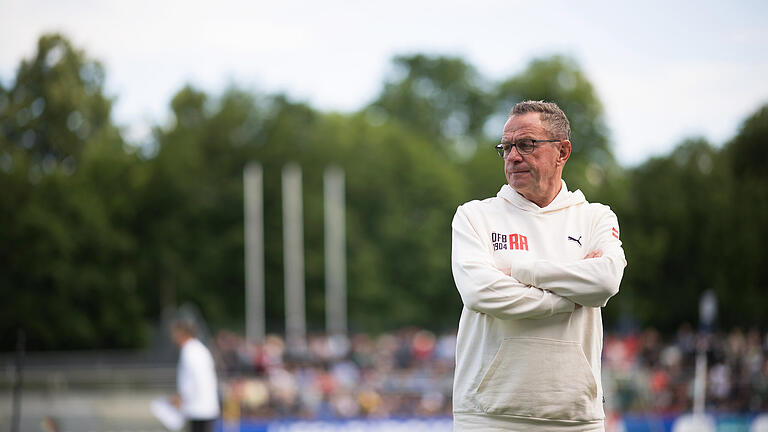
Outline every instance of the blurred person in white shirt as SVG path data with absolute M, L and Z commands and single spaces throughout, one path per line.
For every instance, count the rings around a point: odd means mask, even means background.
M 196 338 L 195 326 L 192 322 L 185 320 L 177 320 L 172 324 L 171 329 L 173 341 L 180 349 L 177 377 L 177 394 L 172 397 L 171 401 L 182 413 L 188 421 L 190 432 L 212 432 L 214 424 L 220 413 L 216 372 L 213 357 L 205 345 Z

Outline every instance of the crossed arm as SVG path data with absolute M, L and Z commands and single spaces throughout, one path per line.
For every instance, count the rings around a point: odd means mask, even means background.
M 572 312 L 577 305 L 592 306 L 602 306 L 617 290 L 625 264 L 623 252 L 617 238 L 615 244 L 597 242 L 598 247 L 586 255 L 584 260 L 566 263 L 558 263 L 546 260 L 517 263 L 506 272 L 496 268 L 486 246 L 460 206 L 452 222 L 452 268 L 455 281 L 463 302 L 468 309 L 503 319 L 545 318 L 557 313 Z
M 602 307 L 606 305 L 608 300 L 618 292 L 626 262 L 621 243 L 618 238 L 618 223 L 615 215 L 608 210 L 596 223 L 593 229 L 594 243 L 590 252 L 581 261 L 559 262 L 547 260 L 540 260 L 516 262 L 510 267 L 510 275 L 522 283 L 553 292 L 583 306 Z
M 572 312 L 575 307 L 575 303 L 557 294 L 524 284 L 494 266 L 493 259 L 479 235 L 467 218 L 461 206 L 454 217 L 452 224 L 452 269 L 455 282 L 465 307 L 471 310 L 504 319 L 545 318 L 557 313 Z

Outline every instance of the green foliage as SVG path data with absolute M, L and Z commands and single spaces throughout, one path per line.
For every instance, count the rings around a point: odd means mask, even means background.
M 492 112 L 493 107 L 490 99 L 484 90 L 485 82 L 473 67 L 460 58 L 432 57 L 422 55 L 399 56 L 394 59 L 395 77 L 386 83 L 382 92 L 372 106 L 403 123 L 413 130 L 438 141 L 442 145 L 449 144 L 444 140 L 467 136 L 479 136 L 487 118 Z
M 137 158 L 125 152 L 123 142 L 109 119 L 110 101 L 102 95 L 103 73 L 99 65 L 76 50 L 60 35 L 41 37 L 35 59 L 22 63 L 13 86 L 0 94 L 0 189 L 0 263 L 0 289 L 5 300 L 0 308 L 0 345 L 6 347 L 13 346 L 16 328 L 25 327 L 30 348 L 71 348 L 89 346 L 135 346 L 144 342 L 147 328 L 142 297 L 136 296 L 138 243 L 133 231 L 134 207 L 139 198 L 142 166 Z
M 705 290 L 714 289 L 719 295 L 728 275 L 728 263 L 721 255 L 723 239 L 727 238 L 729 230 L 723 219 L 725 214 L 712 211 L 727 208 L 730 198 L 727 193 L 728 179 L 716 150 L 703 140 L 690 140 L 677 147 L 669 157 L 652 159 L 634 170 L 628 194 L 630 208 L 621 209 L 622 234 L 630 268 L 627 272 L 623 284 L 625 295 L 620 298 L 626 305 L 633 304 L 636 315 L 663 328 L 672 329 L 682 321 L 698 323 L 698 299 Z
M 464 188 L 453 167 L 434 154 L 434 143 L 404 129 L 395 124 L 370 125 L 363 114 L 347 119 L 336 119 L 336 143 L 352 150 L 339 162 L 345 169 L 347 178 L 349 278 L 350 292 L 350 320 L 357 328 L 378 330 L 410 324 L 432 327 L 454 326 L 460 304 L 452 286 L 449 264 L 450 237 L 446 235 L 455 206 L 459 204 Z
M 728 258 L 728 276 L 719 293 L 729 303 L 722 307 L 724 321 L 738 323 L 743 321 L 745 315 L 762 325 L 768 324 L 768 318 L 765 313 L 768 308 L 768 296 L 764 295 L 768 287 L 768 253 L 765 245 L 768 240 L 768 227 L 765 222 L 768 211 L 768 173 L 765 150 L 768 146 L 768 104 L 758 110 L 745 121 L 740 131 L 725 147 L 722 152 L 724 162 L 728 164 L 726 168 L 728 177 L 732 178 L 727 194 L 730 199 L 726 206 L 721 207 L 727 216 L 724 222 L 727 226 L 727 241 L 722 244 L 722 255 Z
M 668 156 L 650 160 L 632 171 L 628 198 L 621 210 L 624 243 L 630 265 L 623 283 L 624 294 L 619 299 L 626 311 L 633 304 L 635 317 L 670 331 L 683 321 L 698 323 L 698 300 L 705 290 L 712 289 L 718 298 L 720 325 L 727 328 L 736 325 L 751 326 L 768 324 L 764 311 L 768 309 L 768 297 L 764 295 L 768 280 L 765 246 L 768 232 L 763 221 L 768 213 L 768 178 L 764 166 L 760 166 L 761 150 L 768 142 L 768 107 L 763 107 L 746 121 L 740 132 L 722 149 L 716 149 L 702 140 L 689 140 L 680 145 Z
M 323 113 L 281 95 L 261 95 L 233 87 L 215 97 L 187 85 L 169 102 L 174 121 L 154 130 L 154 153 L 147 157 L 124 143 L 110 117 L 111 100 L 103 94 L 103 68 L 59 35 L 42 36 L 35 57 L 23 62 L 11 87 L 0 89 L 0 292 L 6 300 L 0 308 L 0 349 L 12 349 L 16 327 L 25 328 L 31 349 L 138 347 L 146 344 L 149 326 L 167 309 L 185 302 L 196 303 L 213 327 L 242 328 L 244 320 L 243 167 L 254 160 L 264 167 L 265 266 L 268 331 L 281 331 L 284 321 L 281 170 L 292 161 L 302 166 L 307 309 L 309 329 L 324 329 L 323 171 L 332 164 L 345 169 L 349 323 L 355 331 L 378 331 L 410 324 L 440 330 L 455 327 L 462 306 L 450 273 L 450 221 L 457 204 L 494 195 L 505 181 L 501 162 L 492 149 L 510 106 L 526 98 L 558 101 L 571 121 L 574 152 L 564 173 L 570 187 L 583 189 L 590 200 L 610 203 L 619 216 L 629 263 L 620 295 L 604 310 L 608 326 L 628 316 L 640 323 L 671 330 L 682 320 L 697 322 L 698 295 L 713 288 L 721 302 L 723 324 L 765 324 L 766 297 L 761 294 L 767 285 L 764 217 L 768 212 L 768 181 L 761 150 L 768 142 L 768 107 L 749 118 L 738 135 L 721 150 L 700 139 L 686 140 L 669 156 L 656 158 L 624 172 L 614 161 L 602 107 L 587 77 L 572 59 L 559 56 L 535 60 L 520 73 L 493 84 L 460 58 L 418 55 L 394 58 L 396 71 L 370 106 L 351 114 Z
M 734 176 L 741 181 L 755 181 L 765 183 L 768 179 L 768 154 L 764 151 L 768 132 L 768 104 L 759 109 L 745 121 L 740 132 L 726 146 L 726 151 L 731 160 L 730 168 Z
M 98 62 L 88 59 L 82 51 L 74 49 L 66 39 L 58 34 L 40 37 L 37 54 L 33 59 L 23 61 L 19 67 L 14 85 L 7 93 L 2 124 L 3 132 L 9 142 L 21 147 L 38 161 L 58 161 L 67 160 L 69 164 L 76 161 L 82 150 L 86 140 L 111 126 L 109 116 L 112 102 L 103 95 L 104 70 Z

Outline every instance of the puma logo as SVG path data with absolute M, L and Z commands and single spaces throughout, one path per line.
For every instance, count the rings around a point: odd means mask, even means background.
M 579 247 L 582 247 L 581 240 L 582 236 L 578 236 L 580 237 L 577 239 L 573 237 L 569 236 L 568 235 L 568 240 L 574 241 L 574 242 L 578 243 Z

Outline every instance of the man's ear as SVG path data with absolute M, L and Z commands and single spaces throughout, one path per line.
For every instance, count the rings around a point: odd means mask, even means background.
M 559 148 L 559 154 L 557 160 L 558 164 L 564 164 L 569 159 L 571 152 L 571 142 L 568 140 L 563 140 Z

